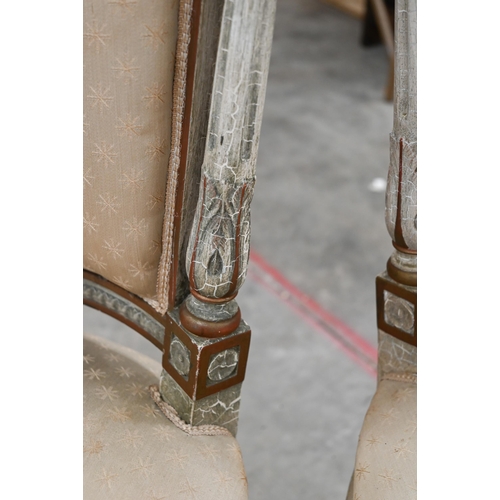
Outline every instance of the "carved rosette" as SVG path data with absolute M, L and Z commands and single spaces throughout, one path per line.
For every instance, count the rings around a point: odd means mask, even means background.
M 244 379 L 250 344 L 251 333 L 247 324 L 242 320 L 237 329 L 228 335 L 214 338 L 205 338 L 189 331 L 181 325 L 178 310 L 173 310 L 169 315 L 170 322 L 165 339 L 165 354 L 162 361 L 164 371 L 161 378 L 160 389 L 163 399 L 173 406 L 183 420 L 194 425 L 203 424 L 213 424 L 222 425 L 235 433 L 237 421 L 237 406 L 232 405 L 239 400 L 241 384 Z M 213 403 L 218 403 L 212 410 L 205 415 L 201 409 L 211 407 Z

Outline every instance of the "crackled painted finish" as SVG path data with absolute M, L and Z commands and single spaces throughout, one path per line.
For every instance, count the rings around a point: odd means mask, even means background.
M 191 368 L 191 359 L 190 352 L 186 346 L 182 342 L 178 337 L 173 334 L 171 339 L 169 360 L 170 362 L 181 376 L 182 376 L 187 380 L 188 375 Z
M 250 241 L 250 207 L 255 181 L 255 169 L 270 54 L 275 8 L 275 0 L 254 0 L 240 1 L 226 0 L 224 4 L 205 149 L 203 160 L 199 197 L 187 252 L 186 266 L 191 288 L 203 296 L 211 298 L 221 298 L 234 295 L 242 284 L 246 275 Z
M 392 263 L 399 269 L 408 273 L 417 273 L 417 255 L 415 254 L 404 253 L 400 251 L 394 251 L 391 257 Z
M 417 374 L 417 347 L 413 346 L 386 333 L 379 329 L 378 334 L 378 353 L 379 379 L 390 373 L 406 373 Z
M 207 374 L 209 381 L 215 382 L 219 382 L 228 378 L 235 373 L 238 365 L 239 357 L 239 351 L 233 347 L 222 351 L 211 356 Z M 175 334 L 172 334 L 170 346 L 169 361 L 172 365 L 183 378 L 187 381 L 191 366 L 191 354 L 189 350 Z
M 200 301 L 190 294 L 186 300 L 186 308 L 195 316 L 210 321 L 220 321 L 232 318 L 238 312 L 238 306 L 236 301 L 234 300 L 218 304 L 213 304 Z
M 188 296 L 185 305 L 190 314 L 209 322 L 217 322 L 235 317 L 239 310 L 236 302 L 232 299 L 242 284 L 246 274 L 250 244 L 250 206 L 255 180 L 255 169 L 269 62 L 276 0 L 224 0 L 221 4 L 220 31 L 212 85 L 205 145 L 201 163 L 200 191 L 186 254 L 186 270 L 192 295 Z M 174 406 L 184 420 L 194 425 L 215 423 L 226 427 L 236 434 L 241 383 L 235 379 L 235 385 L 201 399 L 191 398 L 168 373 L 164 372 L 160 386 L 162 397 Z M 207 373 L 196 373 L 196 387 L 201 376 L 206 377 L 207 386 L 231 378 L 238 368 L 240 357 L 238 349 L 222 349 L 213 354 L 206 369 Z M 169 363 L 185 372 L 187 364 L 185 352 L 175 346 L 175 361 L 170 354 Z M 206 343 L 217 343 L 217 339 L 207 340 L 188 333 L 197 351 L 199 357 Z M 249 328 L 242 321 L 234 336 Z M 227 300 L 217 303 L 204 302 L 203 298 Z M 180 325 L 174 317 L 179 311 L 175 310 L 168 313 Z
M 392 255 L 386 271 L 377 278 L 378 337 L 378 381 L 377 390 L 365 417 L 358 444 L 355 465 L 347 500 L 412 500 L 417 498 L 416 465 L 417 346 L 410 343 L 412 335 L 416 344 L 416 284 L 417 262 L 416 258 L 417 242 L 417 168 L 416 153 L 417 149 L 416 76 L 416 0 L 397 0 L 396 7 L 395 40 L 395 86 L 394 125 L 391 137 L 391 154 L 386 201 L 386 223 L 396 249 Z
M 248 352 L 248 338 L 244 334 L 250 334 L 248 326 L 243 320 L 235 331 L 226 337 L 218 338 L 204 338 L 193 334 L 181 326 L 178 309 L 174 309 L 170 315 L 186 337 L 181 340 L 182 334 L 178 331 L 167 329 L 167 335 L 170 335 L 170 345 L 165 346 L 167 359 L 159 387 L 162 398 L 174 408 L 185 422 L 194 425 L 216 424 L 228 428 L 232 434 L 236 435 L 240 392 L 244 373 L 242 368 L 246 363 Z M 175 377 L 180 375 L 186 382 L 186 388 Z M 221 383 L 225 384 L 220 388 L 215 385 Z M 194 387 L 190 384 L 194 381 Z
M 412 334 L 414 333 L 415 314 L 414 307 L 410 302 L 387 291 L 384 291 L 384 309 L 385 321 L 390 325 L 397 327 L 407 333 Z
M 239 351 L 235 348 L 231 348 L 211 356 L 210 362 L 207 373 L 209 381 L 218 382 L 226 379 L 234 374 L 237 369 L 239 358 Z
M 198 350 L 201 351 L 202 348 L 217 342 L 221 338 L 207 338 L 198 336 L 186 330 L 185 332 L 191 339 L 196 345 Z M 240 324 L 236 330 L 230 334 L 231 335 L 223 338 L 227 338 L 241 333 L 249 330 L 249 326 L 246 322 L 242 320 Z M 179 308 L 177 308 L 169 312 L 170 316 L 176 323 L 180 325 Z
M 240 309 L 233 299 L 246 276 L 250 244 L 250 205 L 254 190 L 256 162 L 271 46 L 276 0 L 221 0 L 217 2 L 206 1 L 202 4 L 199 52 L 197 56 L 197 68 L 207 68 L 202 79 L 196 72 L 195 83 L 206 86 L 210 96 L 209 102 L 200 108 L 200 96 L 194 98 L 194 109 L 201 108 L 190 128 L 188 168 L 193 169 L 193 157 L 201 168 L 199 195 L 185 255 L 185 267 L 191 293 L 182 305 L 186 314 L 201 320 L 218 331 L 217 323 L 237 317 Z M 161 394 L 186 422 L 194 425 L 215 424 L 223 426 L 236 434 L 242 377 L 248 351 L 249 328 L 244 321 L 232 332 L 221 338 L 203 338 L 204 331 L 193 331 L 196 324 L 182 325 L 179 316 L 179 309 L 175 308 L 167 313 L 178 328 L 187 335 L 196 359 L 196 367 L 191 366 L 187 350 L 174 343 L 174 352 L 166 352 L 160 387 Z M 226 342 L 236 336 L 246 345 L 245 351 Z M 207 345 L 212 350 L 207 364 L 201 363 Z M 213 30 L 218 30 L 217 50 L 212 46 Z M 217 389 L 218 382 L 225 388 L 216 393 L 202 397 Z M 188 382 L 183 386 L 179 374 Z M 206 129 L 200 121 L 205 119 Z
M 395 54 L 395 89 L 393 129 L 390 140 L 390 162 L 386 200 L 386 223 L 390 234 L 395 244 L 404 251 L 395 250 L 391 257 L 392 264 L 406 273 L 417 273 L 417 81 L 417 7 L 416 0 L 398 0 L 396 5 Z M 401 365 L 416 372 L 416 348 L 379 330 L 379 371 L 385 373 L 395 368 L 401 355 Z M 384 315 L 387 323 L 413 334 L 414 313 L 412 304 L 385 291 L 384 296 Z M 416 294 L 416 287 L 406 287 L 411 290 Z M 411 352 L 411 356 L 407 357 L 407 351 Z
M 225 427 L 235 436 L 237 432 L 241 389 L 241 383 L 199 400 L 192 400 L 169 374 L 163 369 L 160 381 L 160 391 L 163 397 L 169 404 L 175 408 L 178 414 L 184 421 L 193 425 L 207 425 L 211 424 Z
M 417 93 L 417 7 L 416 0 L 398 0 L 396 7 L 395 44 L 395 89 L 393 129 L 390 138 L 390 162 L 386 198 L 386 222 L 389 233 L 396 247 L 390 258 L 391 265 L 409 276 L 414 276 L 412 284 L 416 283 L 417 263 Z M 413 306 L 406 301 L 385 293 L 385 297 L 383 302 L 385 319 L 388 324 L 396 327 L 405 332 L 413 334 L 413 323 L 414 315 Z M 392 278 L 396 280 L 403 279 L 391 273 Z M 410 289 L 416 294 L 416 286 Z M 402 280 L 402 285 L 410 283 Z
M 164 331 L 165 327 L 151 316 L 131 302 L 109 290 L 91 281 L 84 279 L 83 284 L 83 298 L 99 304 L 112 311 L 129 320 L 147 332 L 162 344 L 164 341 Z
M 399 246 L 413 250 L 417 250 L 417 23 L 417 13 L 416 0 L 399 0 L 396 5 L 397 13 L 395 36 L 396 41 L 395 60 L 395 76 L 394 122 L 390 140 L 390 162 L 386 200 L 386 223 L 391 237 Z

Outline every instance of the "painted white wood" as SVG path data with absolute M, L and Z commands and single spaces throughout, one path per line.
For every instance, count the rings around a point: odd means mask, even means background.
M 202 167 L 199 197 L 187 252 L 186 267 L 192 289 L 204 296 L 211 298 L 221 298 L 234 295 L 243 282 L 246 274 L 250 244 L 250 207 L 255 181 L 255 170 L 270 54 L 275 11 L 275 0 L 225 0 L 224 4 L 211 100 L 208 129 Z
M 391 237 L 399 246 L 413 250 L 417 250 L 417 5 L 416 0 L 398 0 L 396 4 L 395 47 L 395 67 L 394 122 L 390 140 L 391 153 L 386 200 L 386 223 Z

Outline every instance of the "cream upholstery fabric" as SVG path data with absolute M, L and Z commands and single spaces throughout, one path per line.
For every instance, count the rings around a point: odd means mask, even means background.
M 177 32 L 178 0 L 84 0 L 84 257 L 84 267 L 99 274 L 143 298 L 155 299 L 156 293 L 157 267 L 160 259 L 165 190 L 170 146 L 173 78 Z
M 234 500 L 247 499 L 247 484 L 239 446 L 232 436 L 189 436 L 175 426 L 159 411 L 149 395 L 146 387 L 158 382 L 161 366 L 157 363 L 134 352 L 96 338 L 87 336 L 84 340 L 84 499 L 89 500 L 126 500 L 155 499 L 182 500 L 186 499 L 215 500 Z
M 415 382 L 401 380 L 390 380 L 394 376 L 389 374 L 386 378 L 381 380 L 366 416 L 360 436 L 357 451 L 355 468 L 348 500 L 417 500 L 417 460 L 416 453 L 417 431 L 417 387 Z

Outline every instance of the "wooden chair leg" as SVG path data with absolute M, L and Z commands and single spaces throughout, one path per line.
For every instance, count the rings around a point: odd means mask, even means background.
M 393 19 L 384 0 L 369 0 L 369 4 L 377 25 L 381 37 L 384 43 L 389 59 L 389 67 L 388 78 L 385 91 L 385 96 L 388 101 L 392 101 L 394 93 L 394 38 Z
M 364 421 L 357 452 L 355 471 L 349 490 L 348 499 L 367 498 L 374 500 L 416 500 L 416 391 L 417 369 L 417 101 L 416 0 L 397 0 L 396 9 L 395 53 L 394 122 L 390 140 L 390 162 L 386 198 L 386 224 L 394 246 L 394 250 L 388 261 L 386 270 L 376 278 L 377 322 L 379 336 L 378 353 L 378 387 Z M 394 420 L 388 425 L 383 415 L 392 415 Z M 395 451 L 406 456 L 405 462 L 399 461 Z
M 241 386 L 244 376 L 250 341 L 250 328 L 243 320 L 235 298 L 245 279 L 250 247 L 250 208 L 255 180 L 255 169 L 269 62 L 276 0 L 224 0 L 218 13 L 220 29 L 211 94 L 205 148 L 198 164 L 201 168 L 200 190 L 186 255 L 186 271 L 189 278 L 190 294 L 181 306 L 168 313 L 170 323 L 165 333 L 164 369 L 160 385 L 161 396 L 174 407 L 182 419 L 193 425 L 214 424 L 225 427 L 236 435 Z M 207 46 L 199 43 L 200 51 Z

